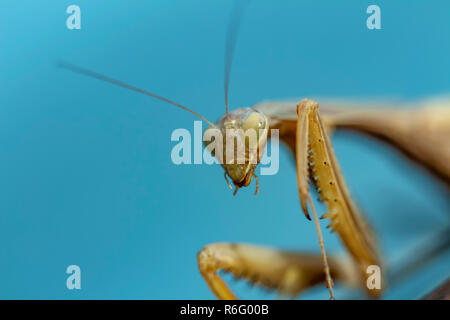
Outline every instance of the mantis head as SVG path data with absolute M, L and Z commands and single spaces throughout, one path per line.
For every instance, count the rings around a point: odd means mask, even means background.
M 254 172 L 261 159 L 266 146 L 269 127 L 269 122 L 267 117 L 261 112 L 251 108 L 241 108 L 228 113 L 217 121 L 215 125 L 210 127 L 205 131 L 204 138 L 206 148 L 212 153 L 225 170 L 225 179 L 232 190 L 232 187 L 227 178 L 227 175 L 231 179 L 235 187 L 234 195 L 239 188 L 249 186 L 253 177 L 257 178 Z M 255 195 L 258 191 L 258 180 L 256 180 L 257 186 Z

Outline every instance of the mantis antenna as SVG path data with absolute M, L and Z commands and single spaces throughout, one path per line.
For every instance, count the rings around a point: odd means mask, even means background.
M 191 113 L 195 115 L 207 123 L 212 127 L 216 126 L 211 122 L 199 114 L 188 108 L 173 101 L 158 95 L 142 89 L 136 87 L 126 83 L 104 75 L 72 64 L 65 62 L 59 62 L 58 66 L 80 74 L 113 84 L 114 85 L 121 87 L 143 94 L 160 100 L 173 105 Z
M 228 96 L 230 77 L 231 69 L 238 32 L 242 21 L 243 11 L 245 5 L 248 4 L 249 0 L 240 0 L 235 2 L 234 8 L 232 9 L 231 18 L 228 25 L 226 37 L 225 61 L 224 68 L 224 90 L 225 102 L 226 114 L 227 118 L 229 117 L 228 112 Z

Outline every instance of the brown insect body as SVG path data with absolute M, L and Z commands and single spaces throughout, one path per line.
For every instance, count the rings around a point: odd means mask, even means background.
M 293 152 L 296 159 L 296 173 L 301 209 L 309 220 L 312 212 L 322 254 L 306 254 L 298 252 L 289 252 L 245 244 L 216 243 L 205 247 L 198 253 L 198 264 L 200 272 L 213 293 L 220 299 L 235 299 L 236 297 L 218 273 L 222 270 L 233 274 L 237 277 L 293 297 L 310 287 L 325 282 L 333 299 L 333 279 L 352 286 L 364 287 L 369 296 L 378 297 L 384 288 L 372 290 L 366 287 L 366 270 L 369 265 L 382 265 L 371 229 L 353 202 L 342 176 L 328 135 L 336 128 L 346 128 L 356 130 L 380 137 L 398 147 L 412 158 L 424 164 L 449 184 L 450 178 L 450 155 L 448 146 L 450 131 L 450 108 L 434 109 L 408 111 L 388 109 L 381 111 L 377 108 L 362 111 L 351 108 L 336 108 L 322 105 L 320 113 L 316 101 L 305 99 L 296 103 L 272 102 L 258 104 L 253 107 L 228 111 L 228 89 L 230 72 L 237 27 L 240 23 L 242 7 L 237 6 L 228 32 L 225 59 L 225 102 L 226 114 L 214 124 L 188 108 L 166 98 L 98 73 L 66 63 L 60 65 L 65 68 L 163 101 L 196 115 L 211 126 L 203 134 L 216 137 L 205 144 L 225 170 L 225 178 L 230 177 L 235 187 L 234 195 L 239 188 L 249 186 L 254 176 L 258 193 L 258 179 L 254 171 L 260 162 L 272 129 L 279 129 L 279 137 Z M 328 260 L 325 250 L 317 214 L 310 196 L 309 187 L 311 182 L 320 195 L 320 200 L 326 203 L 328 212 L 321 217 L 331 219 L 330 228 L 337 233 L 352 259 L 342 259 L 332 255 Z
M 371 230 L 353 202 L 340 171 L 328 134 L 335 128 L 349 128 L 380 137 L 398 147 L 413 159 L 427 166 L 447 183 L 450 175 L 450 157 L 448 145 L 450 130 L 450 115 L 448 102 L 440 107 L 405 110 L 375 109 L 360 110 L 326 105 L 320 114 L 316 101 L 305 99 L 297 104 L 276 102 L 262 103 L 250 108 L 243 108 L 228 113 L 214 124 L 182 105 L 144 90 L 80 67 L 64 64 L 67 69 L 138 92 L 169 103 L 195 114 L 211 125 L 204 134 L 217 130 L 221 133 L 220 148 L 212 151 L 223 150 L 226 160 L 221 163 L 227 175 L 232 179 L 236 189 L 249 185 L 254 176 L 258 184 L 254 171 L 261 159 L 271 129 L 278 129 L 280 138 L 293 151 L 296 158 L 297 179 L 301 208 L 309 219 L 308 204 L 314 217 L 322 254 L 305 254 L 297 252 L 288 252 L 243 244 L 227 244 L 219 243 L 206 246 L 197 256 L 200 272 L 214 294 L 220 299 L 232 299 L 236 297 L 217 272 L 221 270 L 232 273 L 236 276 L 291 296 L 295 296 L 304 290 L 316 284 L 326 282 L 333 298 L 331 275 L 336 280 L 348 285 L 367 288 L 364 280 L 367 266 L 372 265 L 382 266 Z M 331 227 L 338 235 L 353 259 L 351 261 L 333 256 L 327 259 L 318 220 L 309 192 L 310 181 L 320 194 L 321 201 L 327 203 L 328 211 L 323 217 L 331 219 Z M 368 295 L 378 297 L 385 287 L 383 282 L 383 289 L 367 290 Z M 245 147 L 244 151 L 236 147 L 226 148 L 231 145 Z M 253 140 L 246 132 L 255 132 Z

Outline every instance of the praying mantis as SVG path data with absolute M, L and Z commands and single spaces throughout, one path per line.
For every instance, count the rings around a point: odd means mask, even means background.
M 228 111 L 228 85 L 237 26 L 240 19 L 235 17 L 231 24 L 227 38 L 227 49 L 225 61 L 225 115 L 214 123 L 181 104 L 150 92 L 90 70 L 67 63 L 60 63 L 61 67 L 164 101 L 193 114 L 210 125 L 206 131 L 214 129 L 223 132 L 227 129 L 262 130 L 263 134 L 257 135 L 256 149 L 263 150 L 272 130 L 278 130 L 280 139 L 292 151 L 296 161 L 296 175 L 300 206 L 307 219 L 314 222 L 319 240 L 320 254 L 308 254 L 286 251 L 246 244 L 218 243 L 205 246 L 197 255 L 199 271 L 214 295 L 220 299 L 237 299 L 220 274 L 223 271 L 261 286 L 276 290 L 282 295 L 294 297 L 314 285 L 325 283 L 331 299 L 334 298 L 334 280 L 350 286 L 364 288 L 369 297 L 379 297 L 385 288 L 383 279 L 381 287 L 371 288 L 367 285 L 367 271 L 370 266 L 376 266 L 383 270 L 383 263 L 379 253 L 374 235 L 368 223 L 353 201 L 339 168 L 330 137 L 334 130 L 347 129 L 359 131 L 381 139 L 395 146 L 412 159 L 422 164 L 448 185 L 450 184 L 450 100 L 427 101 L 416 108 L 399 109 L 394 106 L 364 104 L 366 108 L 358 108 L 360 103 L 348 101 L 337 103 L 332 101 L 321 104 L 311 99 L 305 99 L 295 102 L 272 101 L 257 104 L 252 107 Z M 252 164 L 246 154 L 244 163 L 228 162 L 222 164 L 229 185 L 237 190 L 250 185 L 255 179 L 257 192 L 260 185 L 255 170 L 261 160 L 258 154 Z M 339 237 L 349 254 L 346 258 L 327 255 L 317 212 L 311 199 L 312 187 L 319 195 L 320 201 L 326 204 L 327 210 L 320 218 L 330 220 L 330 228 Z

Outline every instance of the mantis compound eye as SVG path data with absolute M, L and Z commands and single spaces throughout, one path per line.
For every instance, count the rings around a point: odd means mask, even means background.
M 245 131 L 249 129 L 252 129 L 257 131 L 266 129 L 268 125 L 268 121 L 265 115 L 262 113 L 258 111 L 254 110 L 252 110 L 244 121 L 242 127 L 243 130 Z

